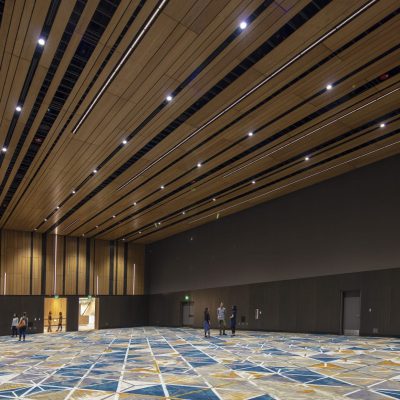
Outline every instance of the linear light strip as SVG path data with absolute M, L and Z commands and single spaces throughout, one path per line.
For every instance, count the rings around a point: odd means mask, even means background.
M 300 141 L 321 130 L 326 127 L 331 125 L 352 114 L 379 101 L 388 96 L 399 90 L 400 88 L 397 88 L 359 107 L 329 122 L 294 140 L 280 147 L 265 154 L 254 160 L 253 160 L 246 164 L 224 175 L 223 178 L 227 178 L 233 174 L 235 174 L 243 169 L 248 167 L 261 160 L 273 154 Z
M 400 140 L 397 141 L 382 147 L 356 157 L 325 169 L 294 181 L 264 193 L 238 203 L 227 207 L 220 210 L 199 218 L 188 222 L 188 224 L 191 224 L 214 215 L 249 202 L 268 195 L 274 192 L 279 191 L 285 188 L 295 184 L 309 179 L 313 177 L 334 169 L 349 163 L 390 147 L 400 143 Z
M 72 133 L 75 134 L 87 117 L 100 98 L 104 92 L 108 87 L 113 79 L 122 67 L 127 58 L 128 58 L 139 42 L 153 21 L 159 13 L 165 4 L 169 0 L 163 0 L 154 12 L 144 27 L 140 32 L 136 39 L 128 50 L 115 68 L 90 105 L 78 122 L 74 129 L 73 129 Z
M 134 263 L 133 270 L 133 283 L 132 281 L 133 286 L 132 291 L 132 295 L 135 295 L 135 290 L 136 274 L 136 263 Z
M 55 240 L 54 259 L 54 285 L 53 294 L 56 295 L 57 289 L 57 248 L 58 240 L 57 229 L 56 227 Z
M 286 63 L 264 79 L 246 93 L 233 102 L 226 108 L 212 118 L 199 128 L 193 132 L 183 140 L 174 146 L 156 160 L 152 162 L 145 168 L 117 189 L 118 192 L 134 180 L 138 178 L 148 170 L 166 157 L 189 140 L 207 127 L 249 96 L 295 62 L 304 55 L 306 54 L 319 44 L 335 33 L 345 25 L 375 3 L 378 1 L 376 0 L 371 0 L 365 5 L 317 40 Z

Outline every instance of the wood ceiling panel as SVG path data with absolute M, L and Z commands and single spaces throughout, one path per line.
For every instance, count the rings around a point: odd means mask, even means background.
M 297 14 L 314 12 L 307 1 L 275 1 L 262 10 L 243 32 L 237 26 L 265 3 L 261 0 L 205 2 L 170 0 L 156 17 L 135 50 L 101 95 L 76 134 L 71 133 L 114 70 L 145 22 L 155 11 L 157 1 L 148 1 L 141 9 L 138 1 L 123 1 L 112 11 L 103 0 L 87 2 L 47 93 L 18 154 L 17 146 L 57 47 L 75 3 L 62 1 L 21 113 L 18 117 L 9 149 L 3 158 L 0 179 L 7 175 L 0 197 L 1 224 L 8 228 L 52 233 L 56 226 L 58 233 L 151 242 L 302 188 L 399 152 L 400 128 L 399 116 L 400 82 L 398 38 L 400 16 L 394 3 L 386 0 L 376 2 L 342 28 L 248 95 L 249 91 L 280 68 L 367 2 L 330 1 L 299 27 L 291 34 L 287 23 Z M 0 90 L 8 94 L 0 99 L 0 140 L 4 139 L 14 115 L 12 103 L 16 103 L 37 44 L 31 37 L 38 36 L 51 0 L 38 1 L 42 10 L 20 2 L 15 8 L 7 2 L 0 32 L 7 32 L 6 24 L 13 29 L 0 49 L 1 65 Z M 112 14 L 100 35 L 91 37 L 96 43 L 57 115 L 43 144 L 32 156 L 20 180 L 17 173 L 31 151 L 31 144 L 50 103 L 84 36 L 99 11 Z M 249 58 L 238 67 L 257 47 L 261 58 L 254 65 Z M 165 96 L 182 85 L 171 103 L 165 101 Z M 269 52 L 260 47 L 269 37 L 274 46 Z M 19 80 L 6 79 L 3 71 L 21 76 Z M 379 128 L 380 119 L 386 115 L 386 127 Z M 243 95 L 248 97 L 229 108 L 233 102 Z M 336 83 L 331 91 L 323 89 L 329 83 Z M 93 168 L 100 168 L 98 174 L 92 174 Z M 126 137 L 130 140 L 125 146 L 121 144 Z M 257 132 L 251 137 L 246 136 L 249 131 Z M 356 43 L 349 42 L 361 34 Z M 273 36 L 279 29 L 281 37 Z

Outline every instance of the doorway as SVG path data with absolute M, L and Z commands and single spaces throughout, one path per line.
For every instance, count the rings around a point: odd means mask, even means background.
M 79 325 L 78 330 L 83 331 L 94 330 L 96 327 L 96 298 L 88 297 L 84 298 L 79 298 Z
M 67 298 L 57 298 L 44 298 L 44 333 L 49 333 L 66 332 L 67 328 Z
M 360 323 L 361 301 L 361 295 L 359 290 L 352 291 L 347 291 L 343 292 L 343 304 L 342 317 L 343 315 L 342 324 L 342 330 L 344 335 L 354 335 L 358 336 L 360 331 Z
M 194 325 L 194 302 L 183 302 L 182 305 L 182 325 L 185 326 L 190 327 Z

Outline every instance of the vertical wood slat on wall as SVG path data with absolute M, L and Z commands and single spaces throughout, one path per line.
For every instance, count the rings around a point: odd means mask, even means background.
M 116 249 L 116 271 L 115 275 L 116 285 L 116 289 L 114 294 L 118 295 L 122 295 L 124 294 L 123 289 L 124 291 L 124 247 L 125 247 L 123 242 L 117 242 Z
M 96 241 L 95 248 L 94 276 L 94 294 L 105 295 L 109 295 L 109 282 L 110 260 L 110 254 L 109 241 Z M 98 282 L 98 293 L 97 290 L 97 280 Z
M 38 233 L 34 233 L 33 236 L 33 255 L 32 253 L 33 258 L 32 260 L 33 264 L 32 287 L 32 295 L 39 295 L 41 292 L 41 264 L 42 256 L 41 258 L 42 242 L 42 235 Z
M 127 275 L 127 294 L 129 295 L 136 294 L 134 295 L 144 294 L 144 253 L 142 245 L 133 244 L 129 244 L 128 249 Z
M 37 233 L 3 230 L 0 233 L 0 295 L 4 295 L 4 273 L 7 273 L 7 279 L 6 294 L 25 295 L 53 294 L 64 295 L 96 295 L 97 275 L 99 279 L 99 295 L 106 295 L 110 294 L 123 295 L 125 286 L 127 295 L 133 295 L 133 282 L 134 270 L 136 279 L 134 294 L 144 294 L 144 246 L 131 243 L 89 239 L 72 237 L 57 236 L 57 258 L 55 262 L 55 235 L 45 235 Z M 113 269 L 110 258 L 113 253 Z M 110 285 L 112 281 L 112 289 L 110 293 Z M 114 250 L 110 251 L 113 243 Z M 125 265 L 126 267 L 126 282 L 125 279 Z M 113 273 L 112 278 L 110 274 L 111 269 Z

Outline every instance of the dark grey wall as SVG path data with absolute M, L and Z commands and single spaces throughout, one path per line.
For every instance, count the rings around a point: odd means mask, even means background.
M 148 296 L 144 295 L 140 295 L 136 296 L 99 296 L 99 329 L 114 328 L 125 327 L 142 326 L 147 325 L 148 319 Z
M 216 329 L 216 309 L 222 300 L 229 311 L 232 305 L 238 306 L 238 328 L 274 331 L 307 332 L 341 334 L 342 308 L 342 291 L 361 290 L 361 335 L 387 335 L 400 336 L 400 291 L 399 287 L 400 277 L 400 269 L 383 270 L 292 280 L 179 292 L 167 294 L 157 294 L 150 296 L 149 325 L 181 326 L 181 306 L 186 294 L 193 303 L 194 326 L 202 327 L 204 307 L 210 307 L 212 328 Z M 255 319 L 255 308 L 261 309 L 262 313 L 259 320 Z M 243 316 L 246 322 L 240 322 Z
M 152 244 L 146 247 L 146 268 L 149 273 L 149 293 L 163 293 L 262 282 L 266 282 L 400 267 L 399 235 L 400 217 L 400 186 L 399 182 L 400 156 L 395 156 L 266 203 Z
M 99 329 L 124 327 L 139 326 L 145 326 L 148 322 L 148 296 L 99 296 L 99 318 L 98 325 Z M 44 302 L 45 296 L 26 296 L 16 295 L 14 296 L 0 296 L 0 335 L 7 335 L 11 333 L 11 324 L 13 313 L 20 315 L 26 311 L 30 322 L 34 325 L 28 331 L 28 333 L 43 333 L 43 322 Z M 79 315 L 79 296 L 65 296 L 67 299 L 67 331 L 78 331 Z
M 6 335 L 11 334 L 11 323 L 14 312 L 21 316 L 23 312 L 27 313 L 29 324 L 28 333 L 42 333 L 43 331 L 44 296 L 10 296 L 0 296 L 0 335 Z

